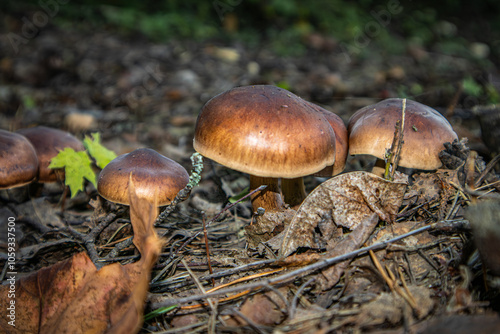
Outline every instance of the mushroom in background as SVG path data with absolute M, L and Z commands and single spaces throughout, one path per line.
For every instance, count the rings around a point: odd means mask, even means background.
M 103 168 L 99 175 L 97 187 L 100 195 L 106 199 L 112 202 L 126 205 L 130 204 L 128 190 L 130 175 L 132 176 L 136 192 L 138 197 L 145 198 L 154 204 L 156 196 L 158 206 L 164 206 L 170 204 L 179 191 L 185 187 L 189 181 L 189 174 L 180 164 L 160 154 L 154 150 L 147 148 L 141 148 L 126 154 L 120 155 Z
M 447 142 L 453 142 L 457 137 L 450 124 L 439 112 L 425 105 L 408 99 L 406 105 L 405 118 L 403 134 L 403 143 L 400 155 L 399 166 L 416 169 L 427 170 L 434 170 L 439 168 L 442 164 L 439 158 L 439 152 L 445 149 L 443 144 Z M 373 171 L 377 176 L 384 173 L 378 168 L 385 169 L 384 159 L 386 152 L 391 146 L 394 135 L 396 122 L 402 118 L 402 99 L 390 98 L 376 104 L 364 107 L 353 114 L 348 123 L 349 143 L 349 155 L 363 154 L 375 156 L 378 160 Z
M 39 163 L 37 178 L 37 182 L 42 183 L 50 183 L 64 180 L 64 171 L 57 169 L 53 169 L 49 168 L 50 161 L 62 150 L 68 147 L 73 149 L 76 151 L 82 151 L 85 149 L 83 143 L 75 137 L 69 133 L 58 129 L 40 126 L 30 128 L 20 129 L 15 132 L 27 138 L 34 147 Z
M 22 186 L 30 183 L 36 179 L 39 165 L 35 149 L 29 141 L 24 136 L 4 130 L 0 130 L 0 189 L 9 189 Z
M 278 183 L 279 178 L 292 179 L 315 173 L 335 162 L 335 135 L 334 131 L 323 115 L 315 111 L 306 101 L 286 90 L 273 86 L 263 85 L 238 87 L 222 93 L 209 100 L 203 107 L 197 119 L 193 144 L 196 151 L 204 156 L 230 168 L 250 174 L 250 190 L 255 189 L 264 183 L 268 188 L 254 195 L 251 200 L 254 211 L 260 207 L 272 212 L 284 210 L 284 205 Z

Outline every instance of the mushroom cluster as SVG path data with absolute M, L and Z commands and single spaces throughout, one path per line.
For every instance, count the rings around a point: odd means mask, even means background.
M 83 144 L 76 138 L 70 134 L 61 130 L 40 126 L 31 128 L 21 129 L 15 132 L 11 132 L 4 130 L 0 130 L 0 189 L 8 189 L 21 186 L 35 182 L 42 183 L 53 182 L 64 179 L 64 172 L 48 168 L 50 160 L 57 155 L 59 151 L 67 147 L 70 147 L 78 151 L 84 149 Z
M 69 133 L 58 129 L 40 126 L 17 130 L 16 133 L 17 133 L 27 138 L 31 143 L 35 150 L 38 161 L 37 181 L 41 183 L 47 183 L 64 180 L 64 173 L 62 170 L 49 168 L 50 161 L 62 150 L 66 148 L 71 148 L 77 151 L 82 151 L 85 149 L 83 143 L 75 137 Z
M 401 124 L 402 141 L 399 153 L 399 166 L 416 169 L 431 170 L 441 167 L 439 152 L 443 150 L 445 143 L 454 141 L 458 137 L 446 119 L 434 109 L 412 100 L 388 99 L 361 109 L 354 113 L 346 126 L 339 116 L 284 89 L 269 85 L 253 85 L 233 88 L 210 99 L 202 108 L 196 121 L 193 146 L 198 153 L 223 165 L 250 175 L 250 189 L 254 190 L 263 185 L 267 185 L 266 189 L 254 193 L 251 199 L 253 211 L 280 212 L 289 207 L 297 208 L 306 196 L 303 177 L 310 175 L 330 177 L 342 172 L 345 168 L 347 156 L 360 154 L 373 155 L 382 162 L 395 139 L 395 125 Z M 111 161 L 100 173 L 98 181 L 98 191 L 101 196 L 113 202 L 128 205 L 128 180 L 133 179 L 139 195 L 161 206 L 170 204 L 180 190 L 189 183 L 189 175 L 181 165 L 151 149 L 142 148 L 120 156 Z M 34 181 L 51 182 L 62 179 L 64 175 L 48 168 L 51 159 L 62 149 L 70 147 L 78 151 L 85 149 L 80 141 L 64 131 L 42 127 L 18 130 L 16 134 L 0 129 L 0 189 L 20 186 Z
M 261 206 L 268 212 L 283 210 L 287 204 L 293 207 L 299 206 L 306 195 L 302 178 L 307 175 L 329 177 L 341 173 L 344 169 L 348 155 L 366 154 L 376 156 L 384 166 L 384 159 L 393 142 L 395 127 L 404 115 L 402 149 L 399 154 L 399 166 L 416 169 L 431 170 L 441 167 L 439 152 L 444 149 L 444 144 L 458 138 L 446 119 L 434 109 L 415 101 L 405 100 L 405 112 L 402 112 L 402 99 L 388 99 L 358 110 L 349 120 L 347 129 L 341 118 L 328 110 L 305 100 L 284 89 L 267 85 L 235 87 L 212 98 L 202 107 L 195 126 L 194 149 L 202 155 L 223 165 L 250 175 L 250 189 L 255 189 L 264 184 L 268 188 L 254 194 L 251 200 L 254 211 Z

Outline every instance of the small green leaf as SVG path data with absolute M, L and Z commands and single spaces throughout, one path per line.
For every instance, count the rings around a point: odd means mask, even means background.
M 178 305 L 171 305 L 173 306 L 164 307 L 157 309 L 145 315 L 144 316 L 144 320 L 146 321 L 160 315 L 168 312 L 178 307 Z
M 236 202 L 243 197 L 249 194 L 249 189 L 247 186 L 243 191 L 236 195 L 231 197 L 228 199 L 229 203 L 234 203 Z
M 467 77 L 462 80 L 463 89 L 465 93 L 474 97 L 478 97 L 482 94 L 483 90 L 482 86 L 477 83 L 472 77 Z
M 71 148 L 66 148 L 59 152 L 58 155 L 51 159 L 49 167 L 54 169 L 59 168 L 65 168 L 65 183 L 70 189 L 72 199 L 78 192 L 83 190 L 84 183 L 84 179 L 86 179 L 93 183 L 96 187 L 96 176 L 91 166 L 93 164 L 85 150 L 77 152 Z
M 103 146 L 100 142 L 100 133 L 92 133 L 93 139 L 86 137 L 83 141 L 84 145 L 91 157 L 95 159 L 96 165 L 101 169 L 105 167 L 109 162 L 118 156 L 112 151 Z

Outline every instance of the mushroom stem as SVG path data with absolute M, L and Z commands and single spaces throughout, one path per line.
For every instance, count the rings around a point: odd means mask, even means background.
M 377 159 L 372 169 L 371 173 L 372 173 L 383 178 L 385 174 L 386 164 L 384 160 L 377 158 Z
M 284 202 L 288 204 L 293 208 L 299 206 L 306 197 L 307 195 L 305 189 L 304 183 L 302 177 L 297 177 L 299 178 L 285 179 L 286 178 L 281 179 L 281 188 L 283 195 Z
M 284 210 L 285 206 L 281 196 L 278 180 L 277 178 L 269 178 L 261 177 L 250 175 L 250 190 L 255 189 L 262 185 L 267 185 L 267 188 L 261 191 L 254 194 L 251 198 L 252 206 L 255 212 L 260 206 L 269 212 L 278 211 Z

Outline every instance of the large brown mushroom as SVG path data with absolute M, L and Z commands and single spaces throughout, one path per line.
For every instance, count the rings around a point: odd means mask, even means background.
M 36 179 L 38 168 L 38 161 L 34 147 L 31 144 L 24 136 L 4 130 L 0 130 L 0 189 L 8 189 L 25 185 L 30 183 Z
M 61 170 L 49 168 L 50 161 L 62 150 L 68 147 L 73 149 L 76 151 L 81 151 L 85 149 L 81 141 L 69 133 L 58 129 L 41 126 L 36 126 L 38 127 L 26 128 L 15 131 L 29 140 L 35 149 L 39 163 L 37 181 L 41 183 L 49 183 L 64 179 L 64 172 Z
M 439 152 L 443 150 L 445 142 L 453 142 L 457 137 L 450 124 L 440 113 L 428 106 L 411 100 L 406 100 L 405 119 L 403 133 L 403 143 L 400 155 L 399 166 L 416 169 L 431 170 L 439 168 L 442 164 L 439 158 Z M 402 118 L 402 99 L 391 98 L 358 110 L 350 119 L 348 124 L 349 142 L 349 155 L 363 154 L 371 155 L 383 160 L 387 151 L 391 146 L 394 135 L 396 122 Z
M 348 153 L 348 136 L 347 129 L 342 119 L 338 115 L 315 104 L 310 102 L 307 102 L 315 111 L 323 115 L 334 131 L 335 135 L 335 160 L 333 165 L 330 165 L 319 171 L 313 174 L 314 176 L 329 177 L 339 174 L 344 170 Z M 282 179 L 281 184 L 281 188 L 285 202 L 289 204 L 293 207 L 299 205 L 304 199 L 306 195 L 303 179 L 304 178 L 300 177 L 299 178 L 289 179 Z
M 278 183 L 278 178 L 296 178 L 312 174 L 334 163 L 335 155 L 335 136 L 334 131 L 323 115 L 314 111 L 306 101 L 286 90 L 274 86 L 260 85 L 238 87 L 222 93 L 209 100 L 203 107 L 197 119 L 194 138 L 194 149 L 202 155 L 230 168 L 250 174 L 250 189 L 255 189 L 264 183 L 268 187 L 252 197 L 252 205 L 254 209 L 261 207 L 269 211 L 277 211 L 284 208 Z
M 130 205 L 128 190 L 130 176 L 131 174 L 135 187 L 138 196 L 158 205 L 162 206 L 170 204 L 180 190 L 184 188 L 189 181 L 189 175 L 185 169 L 178 163 L 168 158 L 149 148 L 141 148 L 126 154 L 121 155 L 111 161 L 100 173 L 97 186 L 99 194 L 106 199 L 112 202 L 126 205 Z

